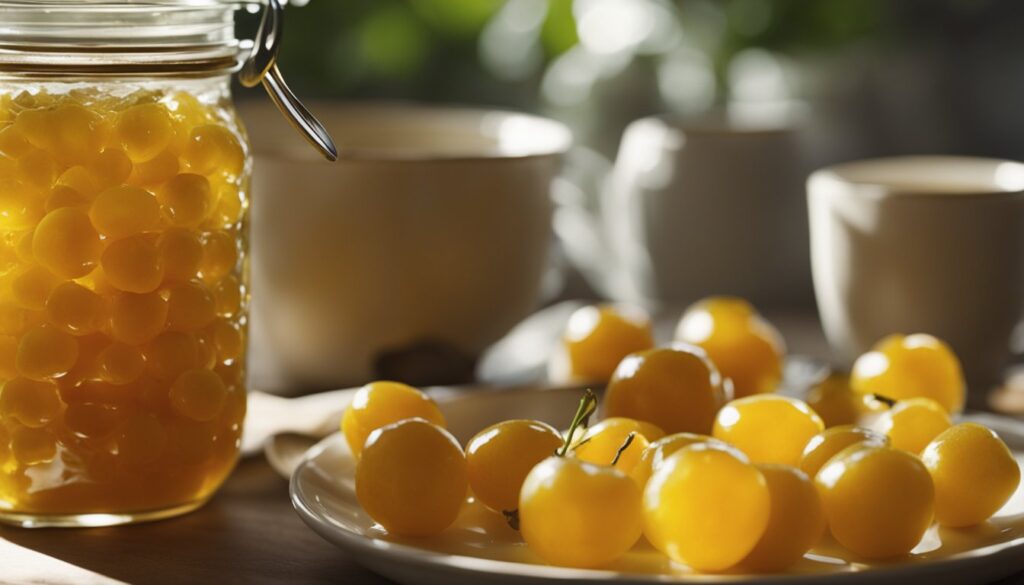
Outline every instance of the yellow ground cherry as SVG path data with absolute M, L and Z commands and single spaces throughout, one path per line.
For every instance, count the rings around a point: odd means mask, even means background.
M 664 432 L 654 424 L 623 417 L 610 417 L 587 429 L 578 442 L 573 454 L 580 460 L 600 465 L 611 465 L 613 460 L 618 456 L 614 466 L 628 475 L 640 459 L 642 453 L 651 441 L 658 440 L 664 436 Z M 635 435 L 629 445 L 619 453 L 630 434 Z
M 17 376 L 16 361 L 16 354 L 18 342 L 18 338 L 8 335 L 0 335 L 0 381 L 4 381 Z
M 874 447 L 854 445 L 837 454 L 818 473 L 815 480 L 831 533 L 839 543 L 857 555 L 869 559 L 896 557 L 909 553 L 920 541 L 932 520 L 934 497 L 933 481 L 921 460 L 907 452 L 890 447 Z
M 54 459 L 57 448 L 56 439 L 51 432 L 43 428 L 20 427 L 15 429 L 11 432 L 11 451 L 17 461 L 24 465 L 34 465 L 48 462 Z
M 205 369 L 195 369 L 183 372 L 172 385 L 169 396 L 173 407 L 181 415 L 197 421 L 207 421 L 212 420 L 218 416 L 223 408 L 226 397 L 226 388 L 222 380 L 215 372 Z
M 851 390 L 849 383 L 849 377 L 842 374 L 832 373 L 824 380 L 812 388 L 808 394 L 807 403 L 820 416 L 827 427 L 846 425 L 855 425 L 861 423 L 862 419 L 885 410 L 884 405 L 870 396 Z
M 91 199 L 70 187 L 59 185 L 50 190 L 44 204 L 44 208 L 46 212 L 63 207 L 82 207 L 87 209 L 91 203 Z
M 21 377 L 17 377 L 9 380 L 4 384 L 0 396 L 0 413 L 5 418 L 12 419 L 27 427 L 36 428 L 45 426 L 52 421 L 59 415 L 61 406 L 57 385 L 51 381 L 38 381 Z
M 53 156 L 43 150 L 34 150 L 20 158 L 17 162 L 17 170 L 19 178 L 25 183 L 37 189 L 45 190 L 51 188 L 58 179 L 58 166 Z M 85 167 L 76 166 L 61 174 L 70 177 L 82 176 L 81 172 Z M 95 193 L 91 191 L 87 194 L 94 195 Z
M 65 282 L 53 289 L 46 302 L 46 310 L 51 322 L 68 332 L 77 335 L 83 335 L 95 332 L 102 326 L 102 322 L 105 316 L 104 301 L 101 297 L 91 290 L 74 282 Z
M 0 154 L 9 158 L 16 159 L 28 153 L 33 147 L 18 130 L 13 124 L 7 124 L 0 127 Z
M 575 379 L 598 381 L 608 380 L 621 360 L 630 353 L 651 348 L 654 344 L 651 319 L 642 309 L 623 305 L 583 306 L 571 315 L 563 335 L 563 345 L 566 352 L 571 377 Z
M 946 411 L 936 401 L 926 398 L 914 398 L 899 401 L 891 409 L 881 414 L 874 422 L 871 428 L 889 437 L 892 447 L 904 450 L 917 455 L 937 436 L 953 424 Z
M 185 371 L 195 368 L 199 365 L 198 344 L 193 336 L 186 333 L 171 331 L 167 331 L 159 335 L 147 345 L 144 352 L 146 357 L 148 366 L 159 380 L 166 381 L 172 381 Z
M 408 536 L 427 536 L 439 533 L 454 522 L 464 502 L 467 490 L 466 458 L 458 442 L 444 429 L 423 419 L 413 418 L 382 426 L 369 434 L 357 466 L 355 480 L 357 498 L 370 517 L 394 534 Z
M 92 225 L 87 214 L 82 209 L 66 207 L 52 210 L 37 225 L 32 238 L 32 250 L 34 258 L 43 266 L 55 274 L 68 279 L 78 278 L 86 275 L 96 266 L 101 250 L 101 243 L 99 235 Z
M 142 188 L 125 185 L 109 188 L 99 194 L 93 202 L 89 211 L 90 219 L 98 231 L 111 238 L 121 238 L 153 230 L 159 226 L 160 218 L 160 210 L 158 201 L 152 194 Z
M 217 283 L 212 287 L 215 300 L 217 314 L 222 316 L 229 317 L 237 315 L 241 310 L 244 289 L 237 278 L 229 275 Z
M 949 413 L 959 412 L 963 408 L 965 397 L 965 384 L 960 362 L 949 346 L 939 339 L 927 334 L 915 334 L 906 336 L 893 334 L 878 342 L 871 351 L 859 357 L 854 364 L 851 375 L 851 387 L 856 391 L 867 394 L 878 394 L 894 400 L 900 400 L 918 397 L 929 398 L 936 401 Z
M 101 136 L 99 129 L 101 122 L 101 117 L 95 112 L 90 109 L 74 103 L 65 103 L 54 109 L 52 115 L 50 141 L 53 154 L 64 164 L 77 164 L 89 162 L 96 158 L 100 151 L 101 145 Z
M 153 238 L 146 235 L 140 235 L 117 240 L 108 244 L 101 257 L 101 264 L 108 283 L 119 290 L 134 293 L 147 293 L 155 290 L 163 280 L 164 270 L 160 252 Z
M 171 330 L 189 331 L 201 328 L 211 323 L 216 315 L 215 301 L 212 294 L 203 283 L 196 281 L 191 281 L 169 288 L 167 325 Z
M 127 154 L 133 161 L 142 162 L 150 160 L 157 156 L 169 143 L 173 135 L 172 121 L 165 107 L 156 103 L 145 103 L 130 107 L 121 113 L 116 123 L 115 130 Z
M 995 432 L 981 425 L 969 422 L 955 425 L 939 434 L 924 450 L 921 458 L 931 475 L 935 488 L 935 516 L 939 524 L 952 527 L 961 527 L 980 524 L 999 511 L 1015 492 L 1020 482 L 1021 470 L 1011 451 Z
M 189 173 L 184 173 L 175 176 L 165 183 L 157 192 L 163 214 L 172 225 L 184 227 L 195 227 L 206 217 L 210 210 L 211 202 L 211 190 L 209 182 L 205 176 Z
M 804 450 L 810 439 L 825 429 L 820 417 L 803 402 L 793 398 L 770 394 L 761 394 L 738 399 L 728 404 L 719 412 L 714 425 L 713 436 L 735 446 L 745 453 L 754 463 L 775 463 L 794 466 L 799 464 Z
M 59 281 L 55 276 L 43 267 L 36 265 L 31 265 L 18 273 L 11 282 L 11 290 L 14 300 L 20 307 L 35 311 L 41 310 L 45 307 L 48 298 Z
M 862 444 L 866 446 L 889 446 L 889 439 L 884 435 L 866 428 L 849 425 L 842 425 L 827 429 L 812 438 L 805 447 L 798 467 L 810 477 L 814 478 L 820 469 L 825 466 L 830 459 L 848 447 Z
M 630 472 L 630 475 L 642 490 L 655 469 L 661 465 L 668 456 L 685 447 L 699 443 L 710 442 L 724 447 L 726 444 L 708 435 L 689 433 L 684 432 L 666 436 L 652 442 L 643 450 L 639 461 Z
M 129 383 L 139 378 L 145 369 L 145 360 L 143 354 L 137 347 L 115 342 L 109 345 L 98 354 L 96 362 L 101 379 L 110 383 L 119 385 Z
M 78 357 L 78 345 L 74 337 L 62 331 L 51 325 L 44 324 L 36 327 L 27 332 L 20 340 L 16 357 L 17 370 L 24 376 L 36 380 L 42 380 L 62 375 L 73 367 Z
M 189 230 L 177 228 L 171 228 L 162 233 L 157 241 L 165 271 L 165 279 L 172 281 L 186 281 L 195 278 L 198 274 L 203 255 L 203 244 L 195 233 Z
M 445 419 L 432 399 L 417 389 L 401 383 L 388 381 L 378 381 L 367 384 L 357 391 L 342 418 L 341 429 L 354 456 L 359 457 L 363 446 L 371 432 L 383 426 L 409 418 L 420 418 L 443 427 L 445 423 Z
M 771 508 L 767 528 L 755 547 L 742 562 L 743 567 L 759 572 L 776 572 L 784 570 L 795 563 L 821 539 L 825 532 L 826 526 L 822 505 L 814 483 L 804 472 L 789 466 L 770 464 L 762 464 L 757 466 L 767 482 L 771 503 Z
M 237 176 L 243 171 L 246 155 L 237 138 L 226 128 L 217 124 L 207 124 L 199 126 L 192 130 L 184 152 L 182 158 L 188 165 L 191 172 L 202 174 L 210 174 L 216 171 L 225 173 L 231 176 Z
M 24 229 L 29 228 L 39 220 L 43 211 L 43 203 L 34 190 L 23 183 L 8 177 L 0 177 L 0 226 L 6 229 Z
M 207 234 L 203 242 L 203 250 L 200 268 L 203 274 L 203 278 L 209 281 L 219 280 L 234 270 L 238 257 L 236 238 L 226 231 L 218 231 Z
M 651 349 L 631 354 L 622 361 L 609 382 L 603 401 L 604 415 L 611 417 L 627 417 L 650 422 L 669 433 L 686 432 L 710 434 L 717 413 L 727 399 L 727 388 L 717 370 L 702 351 L 697 348 L 680 344 L 672 347 Z
M 785 354 L 785 346 L 781 336 L 775 328 L 758 314 L 750 304 L 741 299 L 729 297 L 711 297 L 698 302 L 685 311 L 674 334 L 677 340 L 702 347 L 724 376 L 732 380 L 736 397 L 776 391 L 782 375 L 782 361 Z
M 113 298 L 111 305 L 111 334 L 114 339 L 131 344 L 141 344 L 151 339 L 164 329 L 168 309 L 166 302 L 157 292 L 144 294 L 120 293 Z
M 91 199 L 97 195 L 101 189 L 101 184 L 99 178 L 88 168 L 84 166 L 78 165 L 69 168 L 62 172 L 56 179 L 55 185 L 68 187 Z
M 764 534 L 770 520 L 771 498 L 767 482 L 763 474 L 740 453 L 732 448 L 702 443 L 688 446 L 671 455 L 656 469 L 645 487 L 643 498 L 644 532 L 651 544 L 674 560 L 688 565 L 698 571 L 709 572 L 723 571 L 737 564 L 751 552 Z
M 133 167 L 130 159 L 123 150 L 115 148 L 104 149 L 92 163 L 90 167 L 97 179 L 102 189 L 104 189 L 125 183 L 131 174 Z
M 518 419 L 500 422 L 481 431 L 469 441 L 466 447 L 467 474 L 470 487 L 476 499 L 492 510 L 500 512 L 514 510 L 518 505 L 520 489 L 527 474 L 539 462 L 552 455 L 564 443 L 561 435 L 551 426 L 539 421 Z
M 130 184 L 150 188 L 158 186 L 175 176 L 180 169 L 178 157 L 172 152 L 164 151 L 148 161 L 135 163 L 130 176 L 128 180 Z
M 629 476 L 607 465 L 594 465 L 574 458 L 549 457 L 534 467 L 526 477 L 520 495 L 518 509 L 521 535 L 532 551 L 549 564 L 573 567 L 600 567 L 615 560 L 627 552 L 637 541 L 642 533 L 641 492 Z
M 231 321 L 227 319 L 217 318 L 211 326 L 213 337 L 213 341 L 217 354 L 218 361 L 229 361 L 238 359 L 243 353 L 245 346 L 245 340 L 242 328 Z

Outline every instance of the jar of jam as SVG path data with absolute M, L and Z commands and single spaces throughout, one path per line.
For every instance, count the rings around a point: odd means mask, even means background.
M 242 65 L 248 46 L 234 37 L 234 13 L 241 5 L 223 0 L 0 0 L 0 287 L 0 522 L 29 526 L 96 526 L 148 520 L 184 513 L 203 504 L 235 466 L 246 408 L 247 216 L 251 161 L 246 135 L 231 103 L 230 78 Z M 290 113 L 307 115 L 285 86 L 273 62 L 275 41 L 280 39 L 280 4 L 269 0 L 260 33 L 245 70 L 250 84 L 263 81 Z M 316 124 L 300 117 L 297 126 Z

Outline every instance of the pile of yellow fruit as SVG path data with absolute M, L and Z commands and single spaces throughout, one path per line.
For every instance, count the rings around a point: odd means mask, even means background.
M 23 513 L 52 514 L 153 510 L 202 500 L 227 476 L 236 459 L 245 405 L 244 368 L 246 287 L 244 239 L 248 181 L 248 159 L 241 129 L 231 110 L 213 96 L 206 99 L 180 90 L 133 90 L 130 85 L 121 95 L 93 88 L 0 95 L 0 474 L 0 508 Z
M 991 430 L 974 423 L 952 424 L 950 417 L 963 407 L 964 384 L 957 359 L 942 342 L 928 335 L 891 336 L 857 361 L 850 378 L 832 377 L 813 390 L 808 402 L 776 394 L 784 351 L 780 335 L 746 301 L 728 298 L 711 298 L 698 303 L 684 313 L 672 344 L 655 348 L 650 321 L 640 311 L 612 306 L 583 307 L 570 321 L 563 342 L 573 373 L 606 384 L 600 422 L 587 426 L 599 403 L 588 390 L 565 433 L 536 420 L 508 420 L 482 430 L 463 447 L 447 431 L 439 408 L 419 390 L 393 382 L 376 382 L 361 388 L 343 418 L 342 429 L 356 459 L 356 496 L 369 515 L 392 534 L 425 537 L 445 530 L 457 517 L 468 493 L 520 530 L 525 543 L 546 563 L 573 567 L 602 567 L 628 552 L 641 537 L 670 558 L 703 573 L 737 568 L 749 572 L 784 571 L 820 541 L 827 531 L 857 558 L 889 558 L 910 553 L 933 522 L 957 528 L 983 523 L 1006 503 L 1018 486 L 1021 471 L 1008 447 Z

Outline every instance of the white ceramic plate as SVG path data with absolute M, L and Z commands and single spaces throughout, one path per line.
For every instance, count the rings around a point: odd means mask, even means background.
M 441 535 L 427 539 L 404 539 L 390 536 L 370 519 L 356 500 L 354 489 L 354 464 L 344 439 L 336 432 L 310 450 L 291 478 L 291 499 L 301 518 L 324 538 L 350 553 L 354 559 L 376 572 L 406 585 L 467 585 L 553 581 L 576 584 L 693 582 L 797 584 L 804 585 L 928 583 L 932 585 L 977 584 L 1024 571 L 1024 488 L 986 525 L 965 531 L 931 528 L 913 554 L 891 562 L 867 564 L 851 559 L 835 545 L 825 541 L 788 573 L 757 577 L 739 574 L 697 575 L 682 566 L 672 564 L 642 541 L 629 553 L 606 570 L 578 570 L 543 565 L 500 518 L 478 504 L 468 503 L 456 523 Z M 441 403 L 451 431 L 463 442 L 485 426 L 508 418 L 536 418 L 564 428 L 580 397 L 579 390 L 544 390 L 480 391 Z M 997 431 L 1015 452 L 1019 463 L 1024 461 L 1024 422 L 986 414 L 964 417 L 984 424 Z

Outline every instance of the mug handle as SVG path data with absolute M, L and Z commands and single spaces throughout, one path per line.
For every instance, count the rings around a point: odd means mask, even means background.
M 604 228 L 602 204 L 613 164 L 600 153 L 585 147 L 575 146 L 566 153 L 561 174 L 555 180 L 552 187 L 552 198 L 554 205 L 553 228 L 570 261 L 597 291 L 607 296 L 615 265 L 613 251 Z

